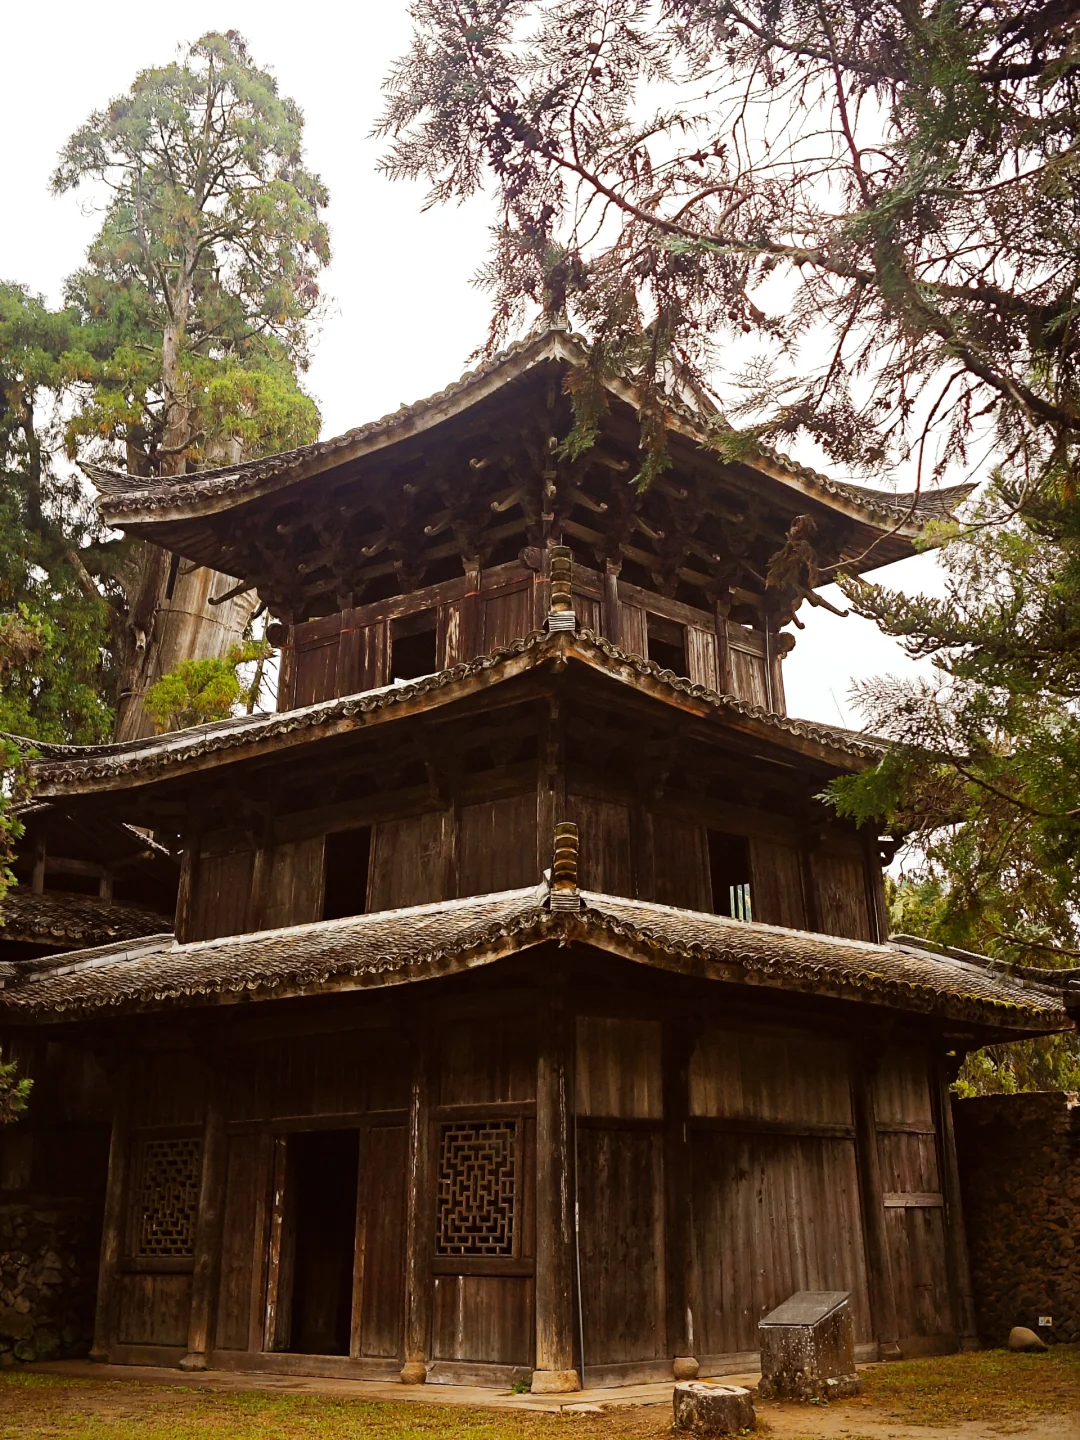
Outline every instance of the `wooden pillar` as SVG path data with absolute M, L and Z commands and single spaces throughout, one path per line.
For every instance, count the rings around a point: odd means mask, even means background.
M 872 937 L 877 943 L 884 943 L 889 939 L 890 926 L 880 857 L 875 829 L 863 829 L 864 842 L 868 908 Z
M 667 1346 L 675 1380 L 696 1379 L 698 1368 L 693 1310 L 694 1300 L 691 1171 L 689 1132 L 689 1070 L 697 1035 L 696 1027 L 670 1022 L 664 1028 L 663 1055 L 664 1165 L 665 1197 L 665 1272 L 667 1311 Z
M 481 592 L 482 577 L 479 560 L 464 559 L 466 581 L 462 609 L 462 649 L 461 660 L 468 661 L 482 654 L 483 640 L 483 624 Z
M 46 835 L 43 831 L 35 838 L 33 867 L 31 885 L 32 893 L 37 894 L 43 893 L 45 886 L 47 847 Z
M 90 1359 L 103 1362 L 108 1361 L 110 1348 L 119 1341 L 120 1288 L 122 1281 L 121 1264 L 124 1247 L 129 1156 L 129 1136 L 132 1069 L 129 1055 L 123 1054 L 110 1066 L 113 1091 L 113 1116 L 99 1265 L 94 1335 Z
M 288 623 L 275 628 L 277 637 L 270 642 L 280 646 L 277 696 L 276 709 L 280 712 L 292 709 L 295 705 L 296 675 L 295 625 Z
M 402 1384 L 425 1384 L 427 1372 L 427 1354 L 430 1342 L 432 1281 L 430 1263 L 434 1209 L 434 1170 L 430 1116 L 433 1079 L 433 1047 L 430 1031 L 426 1026 L 415 1033 L 409 1117 L 405 1283 L 405 1360 L 400 1373 Z
M 201 810 L 196 806 L 190 810 L 184 829 L 180 873 L 175 913 L 174 930 L 176 938 L 181 944 L 198 937 L 193 936 L 194 907 L 197 889 L 199 864 L 202 841 L 202 821 Z
M 536 1145 L 536 1351 L 532 1393 L 564 1393 L 581 1389 L 581 1379 L 574 1363 L 575 1339 L 575 1231 L 572 1187 L 573 1157 L 570 1085 L 573 1072 L 573 1019 L 566 1006 L 563 986 L 557 983 L 549 991 L 538 1017 L 538 1035 Z
M 222 1110 L 223 1088 L 222 1059 L 215 1051 L 207 1059 L 209 1071 L 203 1129 L 201 1176 L 195 1237 L 191 1303 L 188 1333 L 188 1352 L 179 1363 L 182 1370 L 206 1370 L 214 1332 L 221 1249 L 227 1143 Z
M 723 694 L 734 694 L 734 683 L 731 662 L 728 632 L 728 621 L 731 605 L 730 595 L 726 593 L 715 599 L 714 606 L 715 626 L 717 645 L 718 690 Z
M 881 1178 L 876 1119 L 873 1094 L 874 1058 L 869 1049 L 853 1056 L 852 1099 L 856 1150 L 872 1323 L 880 1360 L 900 1359 L 897 1314 Z
M 956 1148 L 952 1106 L 951 1084 L 956 1077 L 943 1057 L 930 1067 L 939 1141 L 939 1156 L 944 1209 L 945 1239 L 954 1315 L 960 1348 L 967 1351 L 978 1349 L 979 1345 Z
M 605 564 L 603 579 L 602 623 L 604 637 L 618 647 L 623 648 L 621 608 L 618 587 L 618 579 L 622 562 L 607 560 Z

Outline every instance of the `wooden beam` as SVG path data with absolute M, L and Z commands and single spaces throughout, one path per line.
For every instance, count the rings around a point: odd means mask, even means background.
M 580 1389 L 580 1375 L 574 1364 L 575 1342 L 575 1226 L 572 1182 L 573 1166 L 570 1087 L 573 1070 L 573 1019 L 566 1004 L 564 976 L 547 985 L 538 1017 L 536 1181 L 537 1254 L 536 1261 L 536 1349 L 532 1393 L 563 1393 Z
M 415 1036 L 413 1070 L 410 1093 L 407 1186 L 405 1317 L 405 1362 L 399 1374 L 403 1384 L 420 1384 L 426 1381 L 431 1326 L 432 1280 L 430 1270 L 434 1208 L 434 1164 L 431 1114 L 433 1074 L 433 1042 L 430 1027 L 424 1024 Z
M 873 1333 L 878 1345 L 878 1358 L 884 1360 L 901 1358 L 894 1284 L 885 1216 L 873 1090 L 876 1055 L 868 1045 L 852 1055 L 851 1092 L 855 1127 L 856 1157 L 863 1221 L 863 1230 Z

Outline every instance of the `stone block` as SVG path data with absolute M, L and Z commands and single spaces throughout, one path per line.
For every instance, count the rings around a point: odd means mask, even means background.
M 673 1396 L 674 1428 L 676 1433 L 705 1437 L 734 1435 L 754 1428 L 755 1418 L 751 1393 L 743 1387 L 714 1382 L 694 1380 L 675 1384 Z
M 759 1322 L 762 1377 L 758 1393 L 765 1398 L 786 1398 L 803 1400 L 841 1398 L 858 1394 L 860 1387 L 854 1358 L 854 1328 L 850 1305 L 850 1292 L 823 1292 L 799 1291 Z
M 575 1369 L 565 1369 L 563 1370 L 535 1370 L 532 1375 L 530 1389 L 531 1393 L 540 1395 L 573 1393 L 582 1389 L 578 1373 Z
M 1025 1352 L 1044 1352 L 1048 1350 L 1048 1346 L 1037 1333 L 1027 1327 L 1017 1326 L 1011 1330 L 1008 1339 L 1008 1347 L 1010 1351 Z

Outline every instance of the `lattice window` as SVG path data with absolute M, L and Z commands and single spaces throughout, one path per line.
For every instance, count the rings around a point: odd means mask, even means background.
M 517 1125 L 515 1121 L 453 1122 L 442 1126 L 440 1146 L 436 1252 L 443 1256 L 513 1256 L 514 1240 L 517 1156 Z
M 133 1255 L 140 1257 L 193 1257 L 201 1165 L 201 1139 L 197 1137 L 143 1139 L 140 1146 L 133 1231 Z

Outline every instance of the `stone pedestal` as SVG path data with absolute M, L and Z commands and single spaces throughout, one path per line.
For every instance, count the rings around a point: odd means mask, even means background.
M 800 1292 L 794 1295 L 759 1322 L 762 1378 L 757 1391 L 764 1398 L 786 1398 L 804 1400 L 841 1398 L 858 1394 L 860 1387 L 854 1359 L 854 1330 L 848 1292 Z
M 581 1389 L 580 1380 L 576 1369 L 562 1369 L 558 1370 L 534 1370 L 529 1391 L 534 1394 L 559 1394 L 572 1393 Z
M 755 1418 L 751 1393 L 743 1387 L 712 1382 L 690 1381 L 675 1384 L 673 1398 L 674 1428 L 676 1433 L 704 1437 L 733 1435 L 754 1428 Z

